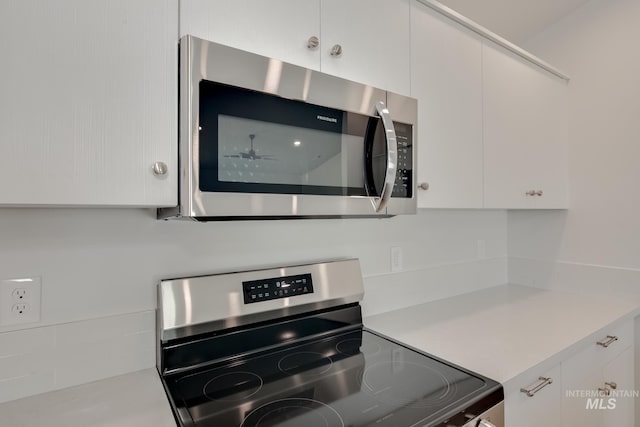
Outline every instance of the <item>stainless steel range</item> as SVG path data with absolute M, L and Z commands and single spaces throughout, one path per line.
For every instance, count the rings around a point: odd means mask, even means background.
M 363 327 L 359 302 L 365 294 L 358 259 L 322 263 L 162 281 L 159 286 L 157 365 L 178 425 L 204 427 L 327 426 L 348 427 L 370 426 L 477 427 L 503 426 L 503 387 L 494 381 L 417 350 Z

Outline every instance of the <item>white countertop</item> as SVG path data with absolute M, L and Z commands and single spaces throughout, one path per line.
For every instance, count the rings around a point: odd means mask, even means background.
M 592 338 L 613 322 L 638 314 L 640 304 L 636 301 L 626 301 L 604 297 L 510 285 L 504 285 L 441 300 L 367 317 L 364 322 L 366 327 L 505 384 L 519 375 L 543 362 L 553 359 L 561 360 L 576 345 Z
M 0 425 L 9 427 L 168 427 L 177 427 L 158 374 L 154 368 L 144 370 L 107 379 L 8 402 L 0 405 Z

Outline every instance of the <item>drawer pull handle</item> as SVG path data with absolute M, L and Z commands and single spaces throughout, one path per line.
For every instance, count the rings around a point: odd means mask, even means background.
M 605 348 L 609 347 L 612 343 L 618 340 L 618 337 L 616 336 L 607 335 L 605 339 L 597 342 L 597 345 L 601 346 Z
M 602 395 L 606 396 L 610 396 L 612 390 L 607 387 L 604 388 L 598 388 L 599 393 Z
M 529 389 L 521 388 L 520 391 L 530 397 L 532 397 L 540 390 L 553 382 L 551 378 L 543 377 L 542 376 L 537 379 L 541 382 L 540 383 L 533 387 Z

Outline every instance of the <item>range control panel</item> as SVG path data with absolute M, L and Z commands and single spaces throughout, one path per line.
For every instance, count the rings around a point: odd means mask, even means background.
M 392 197 L 412 198 L 413 185 L 412 179 L 413 173 L 413 148 L 412 137 L 413 128 L 411 125 L 394 122 L 394 127 L 396 132 L 397 142 L 397 151 L 398 161 L 394 187 Z
M 247 304 L 264 301 L 314 293 L 311 273 L 298 275 L 249 281 L 242 282 L 244 298 L 244 303 Z

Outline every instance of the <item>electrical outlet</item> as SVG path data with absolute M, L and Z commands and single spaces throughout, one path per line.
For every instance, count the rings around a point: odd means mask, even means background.
M 40 277 L 28 277 L 23 278 L 0 280 L 0 326 L 6 326 L 18 324 L 40 322 L 41 282 Z
M 12 293 L 12 297 L 14 301 L 14 302 L 18 302 L 23 301 L 30 298 L 30 293 L 28 289 L 26 288 L 15 288 Z
M 19 318 L 22 316 L 27 316 L 29 311 L 30 311 L 30 307 L 29 304 L 24 303 L 20 303 L 18 304 L 14 304 L 12 307 L 11 312 L 13 317 Z

